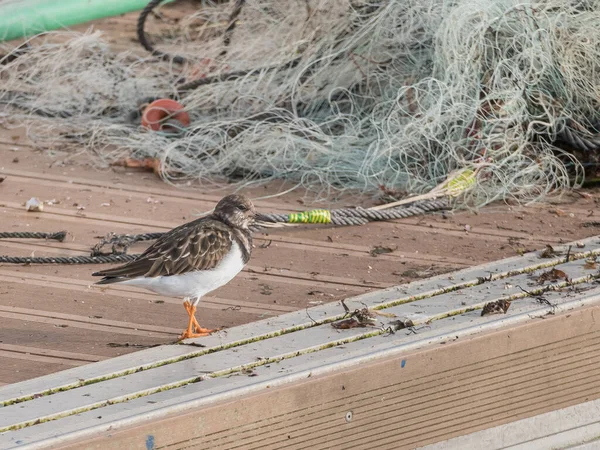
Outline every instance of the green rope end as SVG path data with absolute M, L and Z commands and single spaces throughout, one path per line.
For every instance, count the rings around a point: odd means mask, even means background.
M 329 210 L 313 210 L 297 213 L 290 213 L 288 216 L 288 223 L 297 223 L 326 224 L 331 223 L 331 214 Z

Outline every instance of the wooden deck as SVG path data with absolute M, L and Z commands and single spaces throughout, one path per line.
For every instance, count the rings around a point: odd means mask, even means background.
M 98 265 L 0 265 L 0 448 L 97 448 L 326 449 L 417 448 L 464 450 L 474 443 L 487 442 L 486 448 L 542 449 L 558 443 L 565 446 L 597 435 L 600 423 L 588 412 L 600 409 L 597 353 L 600 301 L 597 269 L 585 259 L 600 252 L 596 227 L 582 225 L 598 221 L 598 192 L 590 191 L 526 208 L 501 203 L 474 213 L 436 214 L 356 227 L 308 226 L 273 230 L 257 234 L 251 263 L 234 281 L 203 299 L 197 314 L 202 325 L 226 329 L 193 345 L 172 345 L 188 318 L 179 299 L 162 297 L 132 287 L 92 287 Z M 195 185 L 172 187 L 145 171 L 93 167 L 85 156 L 35 150 L 20 129 L 0 129 L 0 225 L 0 231 L 69 231 L 66 242 L 0 239 L 1 255 L 30 256 L 88 255 L 91 247 L 108 232 L 131 233 L 167 230 L 211 209 L 232 187 L 210 192 Z M 400 318 L 413 320 L 415 326 L 391 334 L 377 327 L 336 330 L 330 324 L 344 313 L 338 300 L 346 298 L 349 308 L 376 307 L 397 317 L 378 316 L 378 327 Z M 294 212 L 317 207 L 370 206 L 369 200 L 348 198 L 326 205 L 303 201 L 303 191 L 255 201 L 260 212 Z M 116 49 L 137 48 L 133 41 L 137 13 L 95 22 Z M 550 266 L 563 270 L 574 284 L 550 280 L 557 290 L 545 293 L 543 300 L 523 293 L 541 287 L 534 279 Z M 515 299 L 506 315 L 481 317 L 479 311 L 486 302 L 509 297 Z M 538 252 L 517 256 L 548 245 L 563 249 L 563 256 L 540 260 Z M 273 184 L 244 192 L 254 198 L 276 194 L 282 185 Z M 46 202 L 41 213 L 26 212 L 24 205 L 32 196 Z M 164 9 L 176 17 L 196 9 L 197 5 L 183 2 L 184 8 Z M 576 260 L 564 262 L 565 243 L 571 243 Z M 388 247 L 392 252 L 374 255 L 376 247 Z M 145 247 L 141 243 L 130 250 L 135 253 Z
M 527 209 L 501 205 L 485 209 L 478 214 L 434 215 L 349 228 L 303 227 L 275 231 L 257 236 L 253 257 L 247 269 L 232 282 L 203 300 L 198 314 L 203 325 L 230 327 L 458 269 L 596 234 L 596 229 L 580 227 L 583 222 L 596 220 L 597 193 L 586 199 L 577 195 L 564 200 L 572 205 L 544 205 Z M 212 208 L 218 199 L 232 190 L 224 183 L 222 191 L 209 193 L 194 186 L 177 188 L 164 184 L 151 173 L 113 168 L 98 170 L 89 165 L 89 160 L 54 149 L 51 155 L 32 149 L 20 129 L 0 129 L 0 177 L 7 177 L 0 185 L 0 231 L 69 231 L 69 238 L 63 243 L 46 241 L 0 240 L 0 254 L 26 256 L 84 255 L 107 232 L 128 233 L 166 230 Z M 12 383 L 172 341 L 183 328 L 186 316 L 179 299 L 165 298 L 127 287 L 96 288 L 90 275 L 98 266 L 20 266 L 5 264 L 0 265 L 0 385 Z M 103 32 L 115 50 L 131 49 L 145 53 L 135 41 L 136 12 L 72 27 L 83 32 L 91 25 Z M 312 205 L 302 203 L 302 192 L 256 202 L 262 212 L 286 212 L 309 209 Z M 197 3 L 184 1 L 162 7 L 161 13 L 174 21 L 197 10 Z M 25 212 L 24 203 L 32 197 L 49 202 L 42 213 Z M 279 184 L 245 192 L 255 198 L 278 192 Z M 391 253 L 372 256 L 371 251 L 378 246 L 394 249 Z M 148 30 L 155 33 L 162 26 L 151 16 L 148 20 Z M 317 207 L 335 207 L 356 203 L 351 199 Z M 363 198 L 359 205 L 370 206 Z
M 479 447 L 483 441 L 490 450 L 503 448 L 544 449 L 593 441 L 598 424 L 599 374 L 600 323 L 594 318 L 600 311 L 599 271 L 589 261 L 600 255 L 600 237 L 556 247 L 560 254 L 546 259 L 536 252 L 347 299 L 350 310 L 367 307 L 379 312 L 376 325 L 343 329 L 333 327 L 345 314 L 339 303 L 323 305 L 238 327 L 179 345 L 167 345 L 0 388 L 0 449 L 202 449 L 234 450 L 415 448 L 435 444 L 434 448 L 461 450 Z M 489 301 L 510 300 L 507 314 L 481 316 L 481 310 Z M 400 320 L 408 327 L 389 331 L 394 320 Z M 503 428 L 522 432 L 507 435 L 497 431 Z M 572 433 L 571 425 L 581 428 L 579 433 Z
M 253 257 L 247 269 L 232 282 L 203 300 L 198 315 L 204 327 L 230 327 L 454 270 L 553 245 L 594 235 L 598 229 L 580 226 L 583 222 L 597 220 L 595 197 L 572 197 L 572 204 L 546 205 L 525 209 L 502 205 L 485 209 L 478 214 L 434 215 L 355 227 L 340 228 L 321 226 L 280 229 L 257 235 Z M 0 265 L 0 384 L 12 383 L 173 341 L 184 327 L 186 315 L 179 299 L 162 297 L 129 287 L 94 288 L 91 273 L 100 266 L 84 265 L 50 265 L 24 266 L 4 264 Z M 169 187 L 151 173 L 119 169 L 95 170 L 84 160 L 70 160 L 66 153 L 51 157 L 30 147 L 20 130 L 0 130 L 0 175 L 6 179 L 0 185 L 0 231 L 69 231 L 69 238 L 63 243 L 34 240 L 0 240 L 0 254 L 27 256 L 88 255 L 91 246 L 108 232 L 129 233 L 167 230 L 212 208 L 217 200 L 232 189 L 208 193 L 192 186 L 184 188 Z M 262 212 L 286 212 L 309 209 L 311 204 L 302 204 L 299 193 L 256 202 Z M 40 213 L 26 212 L 24 203 L 32 197 L 53 202 Z M 246 192 L 254 198 L 275 192 L 277 185 Z M 391 253 L 373 256 L 370 251 L 377 246 L 393 248 Z M 350 200 L 339 203 L 335 206 L 354 203 Z M 132 251 L 144 248 L 140 243 Z
M 599 228 L 583 224 L 598 221 L 599 192 L 589 191 L 526 208 L 501 203 L 474 213 L 442 213 L 356 227 L 308 226 L 273 230 L 257 234 L 251 264 L 231 283 L 203 299 L 197 315 L 204 327 L 225 327 L 224 331 L 186 344 L 173 344 L 188 318 L 179 299 L 163 297 L 130 287 L 95 287 L 91 275 L 101 265 L 0 265 L 0 449 L 229 449 L 380 449 L 465 450 L 471 448 L 503 449 L 592 448 L 600 431 L 599 331 L 600 295 L 598 268 L 586 259 L 600 254 Z M 90 248 L 109 232 L 134 233 L 168 230 L 205 212 L 233 189 L 225 183 L 212 192 L 195 185 L 172 187 L 145 171 L 93 167 L 87 156 L 34 149 L 21 129 L 0 129 L 0 231 L 68 231 L 66 242 L 0 239 L 0 255 L 29 256 L 89 255 Z M 368 199 L 345 198 L 330 204 L 312 204 L 303 200 L 303 191 L 274 197 L 283 185 L 273 184 L 245 191 L 263 212 L 303 211 L 314 207 L 371 206 Z M 146 53 L 135 42 L 136 13 L 94 22 L 115 49 Z M 352 309 L 367 307 L 381 309 L 376 326 L 336 329 L 330 324 L 343 316 L 340 298 Z M 537 277 L 552 267 L 565 272 L 570 280 L 550 279 L 543 285 L 554 287 L 540 297 L 526 295 L 543 287 Z M 198 9 L 193 0 L 162 8 L 172 22 Z M 481 309 L 488 301 L 513 299 L 506 315 L 481 316 Z M 33 196 L 45 202 L 43 213 L 26 212 L 24 204 Z M 541 260 L 538 250 L 550 244 L 563 254 Z M 387 332 L 393 320 L 402 320 L 409 328 Z M 147 28 L 154 33 L 163 26 L 151 15 Z M 575 259 L 564 261 L 569 244 Z M 391 249 L 389 253 L 372 252 L 379 247 Z M 141 243 L 130 250 L 136 253 L 145 247 Z M 73 28 L 84 32 L 90 23 Z

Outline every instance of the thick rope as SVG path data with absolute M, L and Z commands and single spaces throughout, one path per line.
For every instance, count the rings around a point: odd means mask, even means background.
M 186 58 L 178 55 L 170 55 L 155 48 L 149 41 L 144 29 L 146 20 L 150 14 L 163 0 L 151 0 L 141 12 L 138 18 L 137 26 L 136 30 L 138 39 L 141 45 L 154 56 L 158 57 L 164 60 L 169 60 L 179 64 L 184 64 L 187 60 Z M 245 0 L 236 0 L 232 11 L 229 18 L 228 25 L 224 33 L 223 39 L 225 48 L 219 56 L 224 56 L 226 53 L 231 40 L 232 34 L 236 26 L 237 18 L 242 10 Z
M 146 20 L 148 16 L 163 0 L 151 0 L 141 12 L 138 19 L 136 31 L 137 31 L 137 36 L 140 43 L 143 47 L 145 49 L 153 55 L 159 57 L 164 60 L 171 60 L 178 64 L 182 64 L 187 61 L 184 57 L 176 55 L 170 55 L 154 48 L 152 44 L 149 41 L 144 30 Z
M 258 214 L 257 223 L 251 229 L 255 231 L 278 224 L 330 224 L 342 226 L 362 225 L 372 221 L 381 221 L 397 219 L 448 209 L 448 200 L 444 198 L 421 201 L 391 208 L 378 210 L 358 208 L 354 209 L 318 210 L 287 214 Z M 136 259 L 140 254 L 130 255 L 126 253 L 128 248 L 136 242 L 160 239 L 164 232 L 132 234 L 125 234 L 121 235 L 110 233 L 91 249 L 91 256 L 39 257 L 24 257 L 0 256 L 0 263 L 21 264 L 95 264 L 121 262 L 126 262 Z M 57 233 L 23 232 L 8 232 L 0 233 L 0 238 L 28 238 L 64 240 L 66 232 L 62 231 Z M 102 248 L 106 245 L 112 245 L 112 253 L 103 253 Z
M 37 232 L 0 232 L 0 239 L 8 239 L 12 238 L 23 239 L 43 239 L 56 240 L 62 243 L 66 237 L 67 233 L 66 231 L 61 231 L 53 233 Z
M 600 150 L 600 135 L 598 135 L 595 129 L 587 134 L 573 128 L 571 122 L 567 121 L 566 125 L 557 135 L 557 139 L 566 143 L 571 147 L 578 150 L 586 152 L 591 152 Z M 596 126 L 592 127 L 596 129 Z
M 0 256 L 0 263 L 21 264 L 96 264 L 120 262 L 127 262 L 135 259 L 140 255 L 119 254 L 121 255 L 116 255 L 98 256 L 94 257 L 90 256 L 78 256 L 56 257 L 22 257 Z
M 297 58 L 284 65 L 277 65 L 277 66 L 235 71 L 210 76 L 189 82 L 177 87 L 177 93 L 180 95 L 206 85 L 227 81 L 232 81 L 254 73 L 259 74 L 262 70 L 285 69 L 295 67 L 299 62 L 301 58 Z M 141 12 L 138 19 L 137 26 L 137 36 L 140 43 L 145 49 L 153 55 L 165 60 L 171 60 L 178 64 L 182 64 L 186 62 L 186 58 L 176 55 L 170 55 L 161 51 L 156 49 L 149 41 L 144 29 L 146 20 L 149 15 L 163 0 L 151 0 Z M 224 32 L 223 39 L 225 48 L 219 56 L 221 57 L 225 55 L 230 42 L 232 34 L 236 26 L 237 18 L 242 10 L 245 0 L 236 0 L 228 21 L 228 26 Z
M 600 138 L 592 136 L 585 136 L 572 129 L 566 128 L 560 133 L 560 138 L 572 147 L 581 151 L 589 152 L 596 151 L 600 149 Z
M 302 213 L 282 214 L 260 214 L 257 218 L 258 222 L 275 223 L 328 223 L 342 226 L 366 224 L 371 221 L 381 221 L 405 218 L 410 216 L 419 215 L 448 208 L 448 203 L 446 199 L 433 199 L 419 202 L 411 205 L 404 205 L 389 209 L 377 210 L 359 208 L 353 209 L 339 209 L 330 211 L 322 210 L 315 210 Z

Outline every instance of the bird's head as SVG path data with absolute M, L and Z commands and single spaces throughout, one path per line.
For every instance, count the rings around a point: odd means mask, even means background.
M 255 223 L 256 213 L 254 205 L 249 198 L 243 195 L 229 195 L 220 200 L 216 206 L 213 214 L 224 222 L 232 226 L 247 230 L 252 225 Z

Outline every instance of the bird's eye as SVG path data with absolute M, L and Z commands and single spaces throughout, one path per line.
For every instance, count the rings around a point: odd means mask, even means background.
M 240 211 L 244 212 L 248 211 L 248 207 L 247 207 L 244 205 L 238 205 L 237 207 Z

